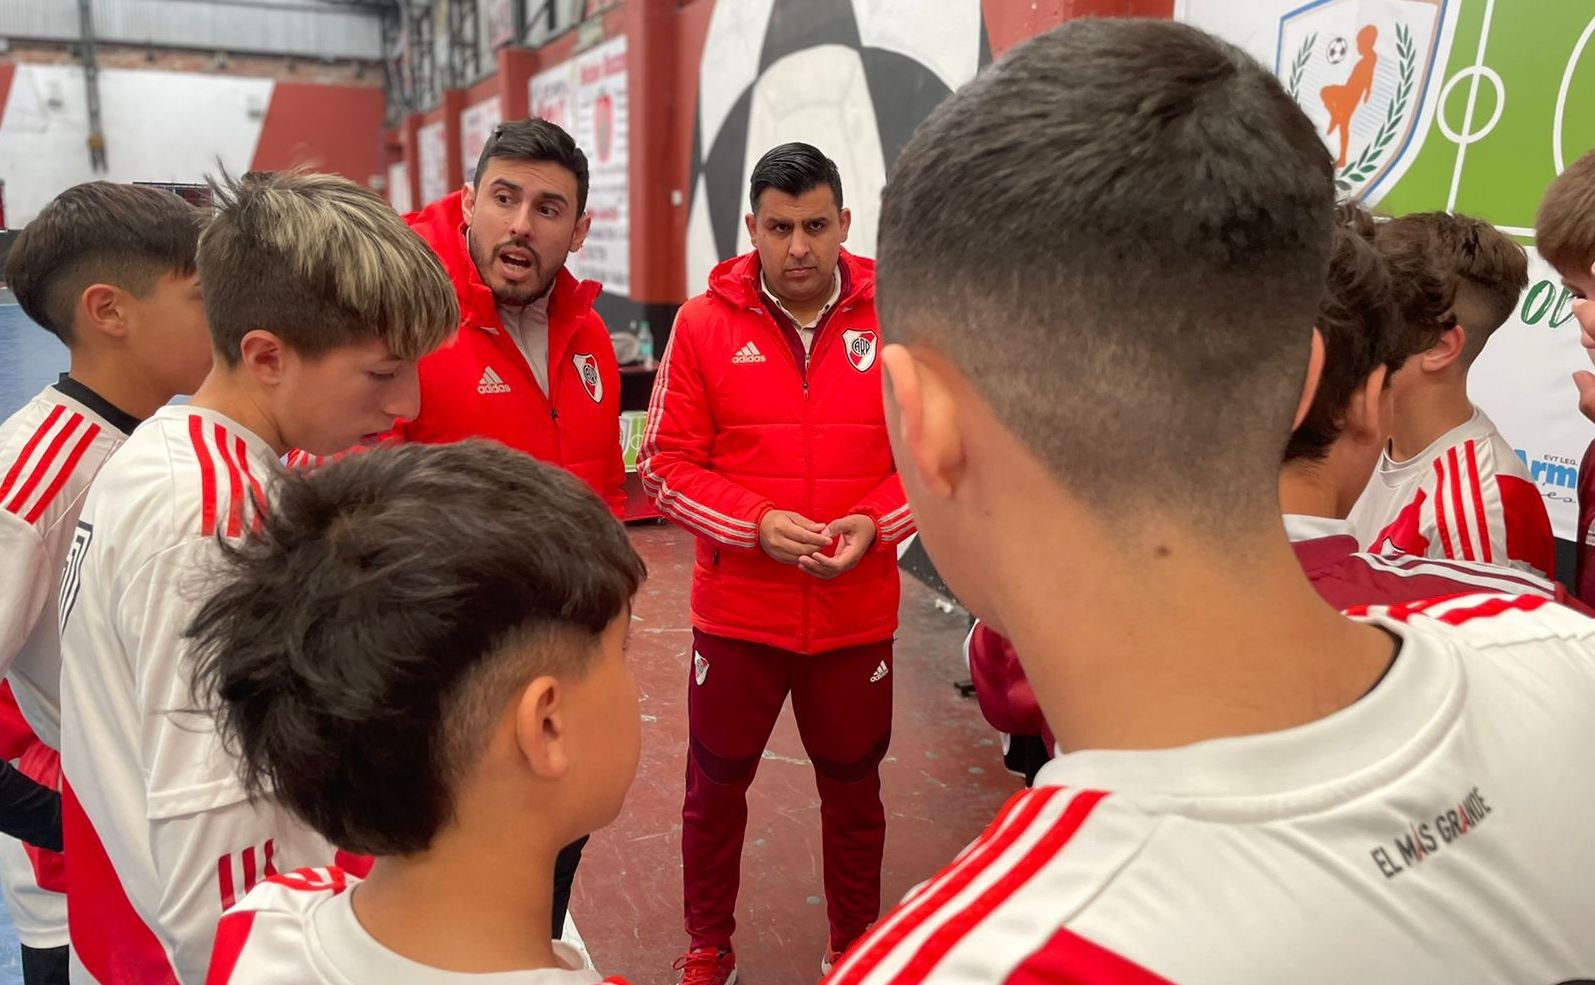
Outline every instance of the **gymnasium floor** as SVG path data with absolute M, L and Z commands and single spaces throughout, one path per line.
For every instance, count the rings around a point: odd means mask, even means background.
M 633 527 L 633 538 L 652 573 L 636 604 L 630 653 L 641 694 L 644 750 L 637 778 L 620 821 L 594 836 L 586 851 L 572 902 L 572 918 L 599 968 L 641 985 L 666 985 L 675 979 L 669 966 L 687 945 L 681 923 L 680 816 L 686 749 L 685 703 L 689 646 L 688 597 L 692 550 L 691 537 L 669 525 Z M 889 813 L 883 893 L 888 904 L 945 863 L 987 823 L 1020 781 L 1003 771 L 997 738 L 983 722 L 972 698 L 960 697 L 953 682 L 965 676 L 959 651 L 966 618 L 914 579 L 905 575 L 895 673 L 894 742 L 883 768 L 883 796 Z M 818 802 L 813 777 L 788 710 L 775 731 L 751 793 L 737 941 L 741 974 L 752 985 L 796 985 L 815 981 L 827 934 L 821 883 Z M 65 350 L 26 320 L 9 296 L 0 289 L 0 418 L 8 416 L 67 365 Z M 15 937 L 8 917 L 0 909 L 0 985 L 21 985 Z

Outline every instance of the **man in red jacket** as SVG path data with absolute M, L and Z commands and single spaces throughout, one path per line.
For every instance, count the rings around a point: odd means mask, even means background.
M 439 256 L 457 291 L 462 322 L 453 341 L 420 361 L 421 412 L 412 420 L 398 422 L 395 434 L 402 439 L 434 444 L 485 437 L 568 469 L 591 486 L 619 516 L 625 506 L 625 472 L 619 441 L 619 374 L 609 332 L 591 304 L 602 288 L 596 281 L 579 282 L 564 268 L 566 256 L 580 249 L 592 222 L 586 212 L 588 169 L 585 155 L 563 129 L 538 117 L 501 124 L 483 146 L 473 183 L 406 218 Z M 560 938 L 584 838 L 561 852 L 555 870 L 553 935 Z
M 564 467 L 588 483 L 619 515 L 625 504 L 625 472 L 619 440 L 619 372 L 608 330 L 592 305 L 602 286 L 593 281 L 579 282 L 564 267 L 566 256 L 580 249 L 592 222 L 586 212 L 588 172 L 586 157 L 563 128 L 533 117 L 500 125 L 484 146 L 472 184 L 407 217 L 408 223 L 436 250 L 456 288 L 461 312 L 460 330 L 452 342 L 420 362 L 421 412 L 414 420 L 399 423 L 396 434 L 407 440 L 437 443 L 485 437 Z
M 727 985 L 737 974 L 731 945 L 749 786 L 788 692 L 819 789 L 830 942 L 822 969 L 878 916 L 885 823 L 877 771 L 890 739 L 892 643 L 899 595 L 895 545 L 914 528 L 890 450 L 883 416 L 872 262 L 842 251 L 850 223 L 836 165 L 812 146 L 792 142 L 769 151 L 753 169 L 747 226 L 756 251 L 720 264 L 711 274 L 708 291 L 682 306 L 656 381 L 638 471 L 661 511 L 698 535 L 692 599 L 694 642 L 689 685 L 689 751 L 683 827 L 686 924 L 692 947 L 677 965 L 686 985 Z

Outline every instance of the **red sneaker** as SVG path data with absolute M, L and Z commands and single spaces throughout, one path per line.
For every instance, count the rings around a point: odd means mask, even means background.
M 681 973 L 677 985 L 735 985 L 738 976 L 734 951 L 707 946 L 691 949 L 673 964 L 673 968 Z

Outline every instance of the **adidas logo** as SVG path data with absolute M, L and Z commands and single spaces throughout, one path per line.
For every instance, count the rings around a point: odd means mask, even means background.
M 761 363 L 765 362 L 766 358 L 751 341 L 746 344 L 734 355 L 732 360 L 734 364 Z
M 486 367 L 478 384 L 477 389 L 480 394 L 509 393 L 511 389 L 491 367 Z
M 882 661 L 872 675 L 869 682 L 873 683 L 878 682 L 888 676 L 889 670 L 884 661 Z

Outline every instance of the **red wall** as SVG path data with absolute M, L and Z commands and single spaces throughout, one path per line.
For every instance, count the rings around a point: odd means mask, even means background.
M 384 97 L 381 88 L 341 86 L 279 81 L 275 84 L 251 168 L 258 170 L 278 170 L 305 163 L 319 170 L 338 173 L 365 185 L 373 176 L 385 174 L 388 161 L 384 147 Z M 0 81 L 0 106 L 4 101 L 4 83 Z

